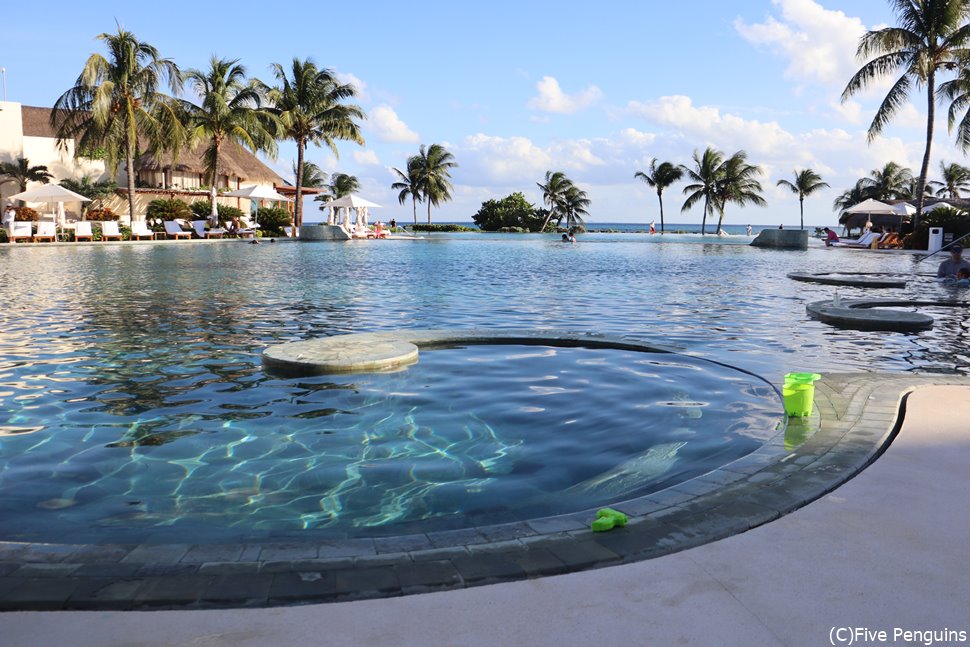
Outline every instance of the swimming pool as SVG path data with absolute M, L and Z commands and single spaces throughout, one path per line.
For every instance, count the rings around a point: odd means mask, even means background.
M 914 259 L 816 248 L 803 252 L 775 252 L 731 244 L 647 243 L 635 236 L 590 235 L 571 247 L 533 236 L 437 236 L 425 241 L 291 244 L 252 246 L 237 244 L 0 248 L 0 385 L 0 488 L 5 494 L 40 474 L 60 485 L 52 495 L 28 501 L 32 512 L 66 516 L 79 510 L 70 491 L 93 481 L 81 449 L 118 451 L 117 474 L 96 474 L 101 486 L 116 478 L 131 485 L 101 492 L 112 503 L 104 533 L 113 537 L 139 520 L 151 521 L 152 510 L 137 493 L 140 469 L 158 457 L 175 482 L 206 470 L 195 445 L 219 433 L 288 417 L 302 424 L 301 388 L 317 397 L 319 389 L 303 382 L 284 383 L 262 372 L 257 353 L 269 344 L 348 332 L 423 327 L 550 328 L 620 334 L 735 365 L 777 381 L 790 370 L 911 370 L 968 373 L 967 326 L 960 314 L 941 310 L 935 329 L 919 334 L 877 334 L 838 330 L 808 319 L 803 304 L 832 295 L 833 289 L 786 280 L 789 270 L 913 272 Z M 949 293 L 929 280 L 917 279 L 897 294 Z M 246 501 L 246 487 L 227 483 L 219 488 Z M 390 392 L 391 376 L 375 376 L 377 392 Z M 163 458 L 169 450 L 193 446 L 178 457 Z M 8 506 L 3 527 L 19 514 Z M 342 408 L 311 402 L 317 410 Z M 862 291 L 839 290 L 847 299 Z M 271 453 L 280 465 L 289 458 Z M 327 526 L 311 519 L 306 527 Z

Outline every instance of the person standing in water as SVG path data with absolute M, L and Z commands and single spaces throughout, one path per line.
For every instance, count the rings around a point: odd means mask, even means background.
M 746 228 L 746 234 L 749 236 L 751 236 L 753 231 L 752 227 L 749 223 Z
M 652 220 L 651 221 L 649 225 L 649 233 L 652 235 L 656 233 L 655 222 L 656 221 Z

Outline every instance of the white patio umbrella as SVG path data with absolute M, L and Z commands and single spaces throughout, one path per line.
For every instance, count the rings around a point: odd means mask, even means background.
M 846 213 L 888 214 L 898 214 L 892 205 L 887 204 L 873 199 L 868 199 L 845 210 Z
M 257 185 L 241 187 L 241 188 L 228 193 L 222 194 L 225 197 L 232 197 L 247 198 L 251 200 L 251 204 L 257 205 L 257 209 L 253 210 L 253 225 L 257 225 L 256 218 L 258 211 L 258 201 L 266 200 L 291 202 L 293 200 L 280 194 L 273 188 Z
M 90 202 L 91 200 L 79 194 L 73 192 L 57 184 L 44 184 L 32 189 L 10 196 L 8 200 L 21 200 L 25 202 L 47 202 L 50 206 L 51 212 L 63 214 L 63 202 Z M 59 205 L 56 212 L 54 205 Z

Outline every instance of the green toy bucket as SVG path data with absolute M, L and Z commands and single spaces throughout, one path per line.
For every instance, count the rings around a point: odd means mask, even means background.
M 790 373 L 785 375 L 785 380 L 782 392 L 786 414 L 791 417 L 805 417 L 812 415 L 814 396 L 814 382 L 822 377 L 818 373 Z

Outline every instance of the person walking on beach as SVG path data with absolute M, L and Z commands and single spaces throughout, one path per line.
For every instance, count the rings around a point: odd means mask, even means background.
M 649 231 L 652 236 L 656 233 L 655 222 L 656 221 L 652 220 L 651 221 L 649 225 Z
M 970 262 L 962 258 L 963 247 L 955 243 L 949 249 L 951 257 L 940 264 L 938 268 L 937 278 L 950 278 L 955 279 L 962 268 L 970 269 Z

